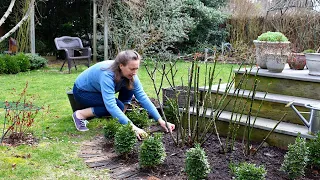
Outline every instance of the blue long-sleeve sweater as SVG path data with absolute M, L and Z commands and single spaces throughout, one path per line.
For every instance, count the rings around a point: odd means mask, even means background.
M 75 84 L 79 89 L 90 92 L 101 92 L 105 106 L 107 110 L 113 117 L 118 119 L 121 124 L 126 124 L 130 121 L 127 117 L 116 104 L 115 95 L 125 84 L 121 80 L 118 84 L 114 80 L 114 72 L 106 68 L 110 67 L 113 61 L 110 60 L 106 61 L 100 62 L 94 65 L 87 69 L 78 76 L 75 82 Z M 153 117 L 154 120 L 158 120 L 161 117 L 157 110 L 144 91 L 140 81 L 137 75 L 134 75 L 134 86 L 133 90 L 135 98 L 139 101 L 143 108 L 147 110 L 149 114 Z M 122 102 L 126 104 L 130 102 Z

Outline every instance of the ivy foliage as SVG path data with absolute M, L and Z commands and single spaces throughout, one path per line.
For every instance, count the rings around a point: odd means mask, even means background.
M 165 159 L 166 155 L 164 146 L 162 142 L 162 133 L 154 133 L 154 136 L 148 136 L 148 138 L 144 140 L 140 147 L 139 156 L 139 163 L 141 167 L 153 167 L 158 165 L 162 163 Z
M 187 173 L 188 179 L 193 180 L 205 179 L 210 172 L 210 166 L 206 155 L 204 150 L 201 148 L 199 144 L 196 144 L 194 148 L 189 149 L 186 153 L 185 172 Z

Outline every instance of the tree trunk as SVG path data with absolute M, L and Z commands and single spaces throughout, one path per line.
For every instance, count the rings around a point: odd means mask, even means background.
M 108 60 L 109 59 L 108 56 L 108 2 L 104 1 L 103 8 L 104 24 L 104 60 Z
M 93 0 L 93 63 L 96 63 L 97 61 L 97 4 L 96 0 Z
M 30 45 L 31 53 L 34 54 L 35 54 L 35 30 L 34 15 L 35 14 L 34 11 L 35 10 L 34 6 L 35 5 L 31 6 L 30 17 Z

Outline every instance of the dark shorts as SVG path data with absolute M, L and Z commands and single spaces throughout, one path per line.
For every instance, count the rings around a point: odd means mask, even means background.
M 77 103 L 81 104 L 82 107 L 87 108 L 92 108 L 93 114 L 97 117 L 110 116 L 110 114 L 107 110 L 104 103 L 102 95 L 100 92 L 90 92 L 82 90 L 78 88 L 74 84 L 73 90 L 73 94 L 75 99 Z M 124 109 L 124 103 L 122 102 L 130 102 L 133 96 L 133 91 L 129 90 L 125 87 L 124 87 L 120 89 L 119 93 L 118 98 L 114 98 L 116 99 L 117 106 L 122 110 Z

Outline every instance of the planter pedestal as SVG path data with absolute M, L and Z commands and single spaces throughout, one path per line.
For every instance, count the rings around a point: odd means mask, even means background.
M 266 64 L 267 68 L 270 72 L 277 73 L 281 73 L 283 70 L 287 61 L 288 57 L 287 55 L 268 54 L 265 55 L 267 60 Z

